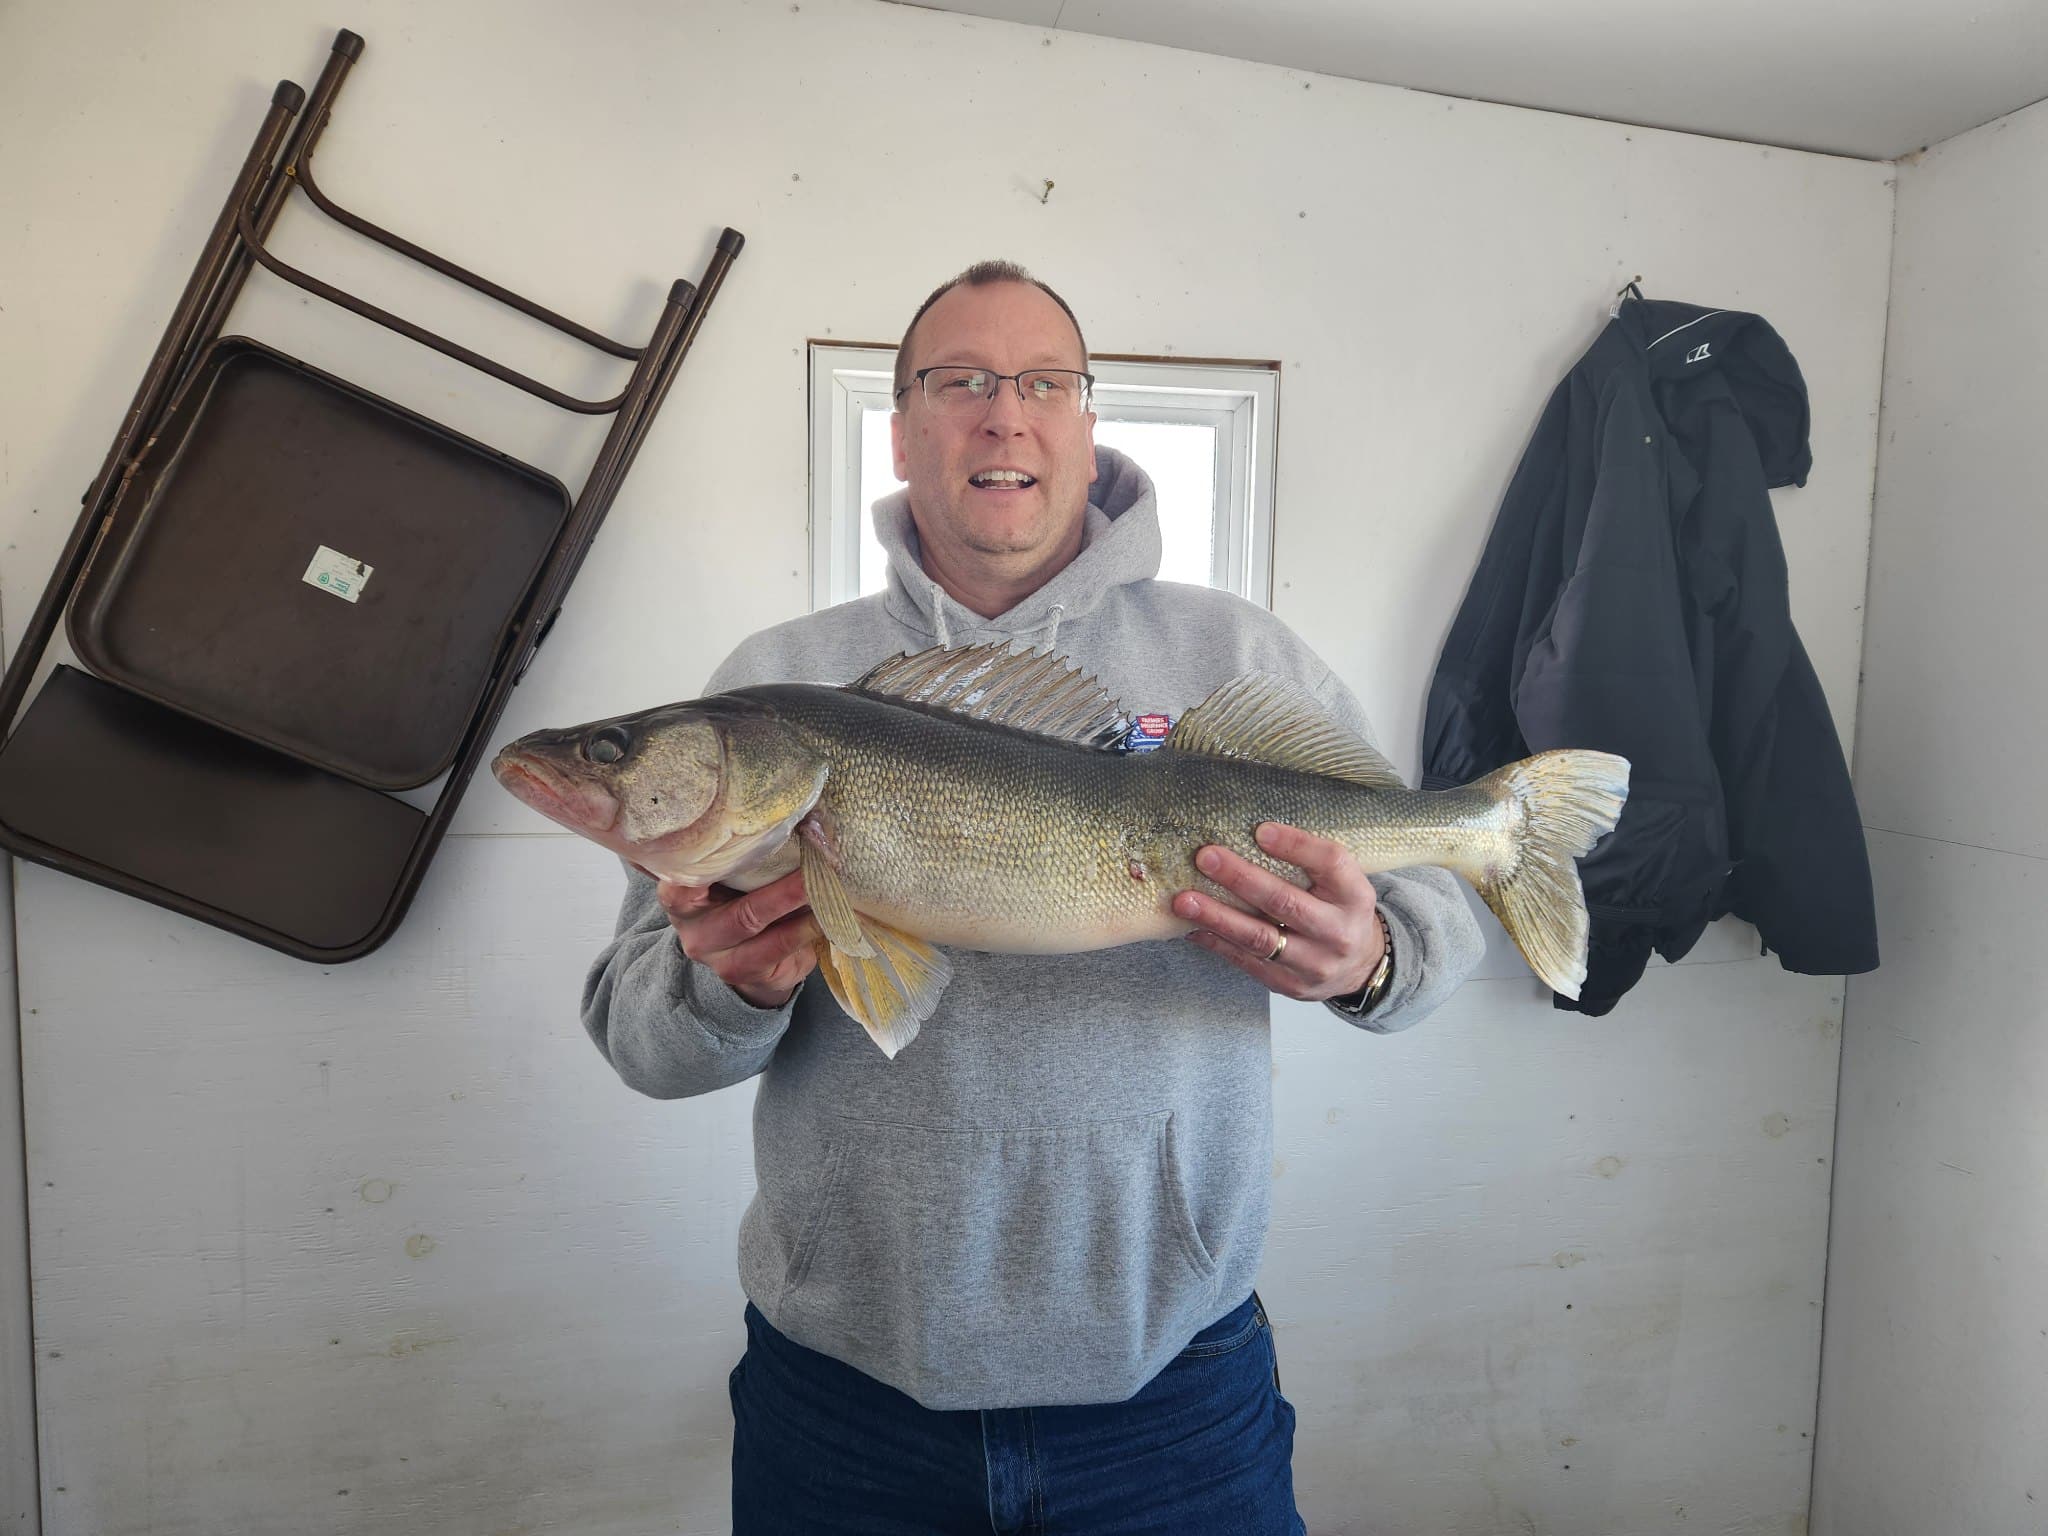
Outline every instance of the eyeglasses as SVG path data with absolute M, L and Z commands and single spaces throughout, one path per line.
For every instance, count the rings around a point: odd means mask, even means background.
M 1012 381 L 1024 408 L 1048 416 L 1078 415 L 1086 411 L 1095 377 L 1089 373 L 1063 369 L 1036 369 L 1013 375 L 957 365 L 919 369 L 912 377 L 930 407 L 940 414 L 961 415 L 979 414 L 987 408 L 1003 381 Z M 899 403 L 912 386 L 906 386 L 894 395 Z

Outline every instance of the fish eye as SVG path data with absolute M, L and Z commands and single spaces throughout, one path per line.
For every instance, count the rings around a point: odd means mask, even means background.
M 628 752 L 632 744 L 630 733 L 621 726 L 608 726 L 591 734 L 584 742 L 583 751 L 586 758 L 596 763 L 608 765 L 620 761 Z

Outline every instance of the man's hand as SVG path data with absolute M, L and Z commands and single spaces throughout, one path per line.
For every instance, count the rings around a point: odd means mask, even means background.
M 1225 958 L 1275 992 L 1298 1000 L 1315 1001 L 1357 993 L 1368 983 L 1384 952 L 1384 937 L 1376 913 L 1376 891 L 1350 852 L 1339 844 L 1281 823 L 1264 823 L 1255 830 L 1260 847 L 1275 858 L 1301 868 L 1311 881 L 1306 891 L 1219 846 L 1201 848 L 1195 861 L 1204 874 L 1247 904 L 1251 914 L 1192 890 L 1175 895 L 1172 911 L 1199 925 L 1188 938 Z
M 780 1008 L 817 964 L 815 945 L 822 933 L 807 905 L 800 869 L 750 893 L 738 894 L 723 886 L 693 887 L 666 881 L 657 882 L 656 894 L 686 956 L 710 969 L 735 992 L 757 1008 Z

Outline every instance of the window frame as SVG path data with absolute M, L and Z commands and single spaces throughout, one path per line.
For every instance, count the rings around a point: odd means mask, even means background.
M 1217 436 L 1213 470 L 1216 508 L 1210 584 L 1272 607 L 1272 546 L 1280 367 L 1277 362 L 1235 359 L 1179 359 L 1101 353 L 1090 360 L 1097 378 L 1094 406 L 1099 419 L 1212 426 Z M 894 347 L 814 339 L 809 343 L 811 600 L 813 611 L 859 595 L 859 563 L 863 507 L 859 506 L 863 414 L 870 409 L 892 410 Z

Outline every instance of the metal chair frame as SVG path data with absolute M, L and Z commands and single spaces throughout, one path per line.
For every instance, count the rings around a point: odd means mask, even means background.
M 727 227 L 696 284 L 678 278 L 644 344 L 621 343 L 564 317 L 336 205 L 312 179 L 312 157 L 342 86 L 365 45 L 360 35 L 341 30 L 310 96 L 289 79 L 280 83 L 113 441 L 82 501 L 81 512 L 0 686 L 0 845 L 24 857 L 213 924 L 303 959 L 332 963 L 375 950 L 400 924 L 513 690 L 560 613 L 561 604 L 742 244 L 743 236 Z M 130 478 L 223 327 L 252 269 L 257 265 L 315 295 L 567 411 L 613 419 L 532 593 L 506 629 L 487 688 L 430 812 L 393 800 L 394 812 L 417 818 L 392 870 L 388 898 L 365 933 L 344 941 L 315 941 L 233 904 L 196 895 L 18 826 L 35 796 L 51 792 L 48 766 L 8 778 L 5 759 L 27 733 L 23 706 L 29 687 Z M 625 386 L 609 400 L 577 399 L 280 261 L 264 244 L 295 186 L 328 218 L 609 356 L 633 363 Z M 210 729 L 198 721 L 175 721 L 158 741 L 182 742 L 184 782 L 204 782 Z M 88 676 L 60 665 L 35 703 L 57 686 L 78 693 Z M 323 778 L 314 766 L 277 764 L 276 785 Z M 155 702 L 109 696 L 113 720 L 134 709 L 161 710 Z M 222 733 L 222 762 L 232 755 L 261 751 Z M 234 791 L 223 782 L 221 801 L 232 806 Z M 92 677 L 87 692 L 114 688 Z M 323 793 L 372 794 L 314 785 Z M 288 797 L 272 810 L 289 815 Z

